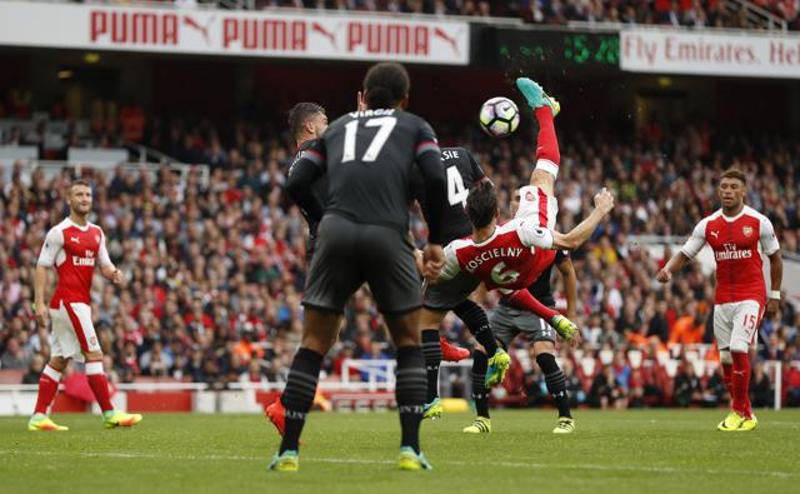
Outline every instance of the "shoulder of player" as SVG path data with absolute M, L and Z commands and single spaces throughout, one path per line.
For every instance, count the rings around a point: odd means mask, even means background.
M 67 229 L 73 226 L 73 224 L 69 218 L 70 217 L 66 217 L 60 222 L 49 229 L 46 235 L 48 236 L 55 235 L 62 235 L 63 237 L 63 232 Z
M 456 252 L 462 249 L 469 247 L 476 245 L 475 244 L 471 237 L 466 237 L 468 238 L 456 239 L 450 242 L 446 247 L 446 249 Z
M 98 233 L 102 236 L 104 236 L 104 232 L 102 228 L 98 225 L 94 223 L 90 222 L 86 225 L 88 226 L 87 231 L 89 232 Z
M 719 209 L 701 219 L 697 224 L 696 227 L 704 230 L 707 229 L 708 225 L 713 222 L 720 221 L 724 221 L 722 214 L 722 209 Z
M 749 206 L 745 205 L 743 211 L 742 210 L 743 215 L 757 219 L 761 223 L 771 223 L 768 217 L 760 212 Z

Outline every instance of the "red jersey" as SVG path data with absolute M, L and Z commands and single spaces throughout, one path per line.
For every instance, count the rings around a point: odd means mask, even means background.
M 512 290 L 525 289 L 538 279 L 541 274 L 554 262 L 557 251 L 552 249 L 554 239 L 550 229 L 540 226 L 538 221 L 528 218 L 517 218 L 497 228 L 490 238 L 477 244 L 470 238 L 453 241 L 445 249 L 445 264 L 440 279 L 444 280 L 453 279 L 461 270 L 483 281 L 488 290 L 498 288 Z
M 96 262 L 102 266 L 111 265 L 110 258 L 106 249 L 104 233 L 100 227 L 91 223 L 81 226 L 75 223 L 68 217 L 48 232 L 37 263 L 39 266 L 50 267 L 55 266 L 58 276 L 57 286 L 50 303 L 51 308 L 58 309 L 62 301 L 66 303 L 81 303 L 90 304 L 90 290 Z
M 741 212 L 733 217 L 727 217 L 719 210 L 700 221 L 681 250 L 690 259 L 695 257 L 707 243 L 713 251 L 717 267 L 716 276 L 717 282 L 715 304 L 722 304 L 752 300 L 764 305 L 766 301 L 766 284 L 761 253 L 770 256 L 780 249 L 772 224 L 768 218 L 746 205 Z

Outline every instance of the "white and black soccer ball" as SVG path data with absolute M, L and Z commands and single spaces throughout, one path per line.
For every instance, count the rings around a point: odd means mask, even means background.
M 480 111 L 479 120 L 481 128 L 488 134 L 493 137 L 505 137 L 511 134 L 518 128 L 520 121 L 520 115 L 517 105 L 511 100 L 505 97 L 495 97 L 486 101 L 482 106 Z

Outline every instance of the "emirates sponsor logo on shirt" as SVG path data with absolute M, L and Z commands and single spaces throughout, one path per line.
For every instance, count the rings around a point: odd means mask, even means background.
M 751 249 L 738 249 L 735 243 L 726 243 L 724 246 L 724 250 L 720 251 L 715 251 L 715 257 L 717 261 L 738 260 L 751 258 L 753 255 Z
M 94 252 L 89 250 L 85 250 L 85 257 L 73 256 L 73 264 L 76 266 L 89 266 L 93 267 L 95 264 Z

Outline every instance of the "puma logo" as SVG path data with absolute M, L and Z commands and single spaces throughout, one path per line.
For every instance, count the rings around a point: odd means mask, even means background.
M 717 240 L 718 238 L 718 233 L 717 231 L 714 231 L 710 232 L 710 235 L 714 236 Z
M 80 241 L 79 237 L 70 237 L 70 241 L 75 242 L 73 243 L 79 244 L 80 242 Z

